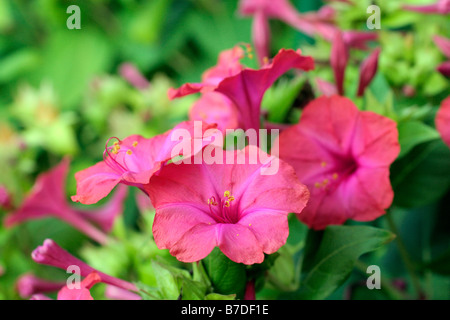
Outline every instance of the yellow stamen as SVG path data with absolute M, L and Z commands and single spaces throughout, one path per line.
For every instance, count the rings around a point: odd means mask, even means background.
M 136 142 L 135 140 L 132 144 L 133 147 L 136 147 L 138 144 L 137 140 Z
M 327 165 L 328 164 L 324 161 L 322 161 L 321 164 L 322 167 L 326 167 Z
M 251 226 L 251 223 L 248 225 Z
M 253 57 L 253 54 L 249 53 L 248 56 L 249 59 L 253 59 L 254 55 Z
M 127 150 L 126 154 L 129 155 L 133 154 L 132 153 L 132 151 L 131 150 Z
M 334 180 L 338 179 L 338 174 L 337 173 L 333 173 L 332 177 Z
M 229 192 L 228 190 L 224 192 L 224 197 L 228 197 L 226 198 L 230 197 L 230 193 L 231 195 L 230 190 Z
M 317 182 L 313 185 L 317 188 L 319 188 L 323 185 L 319 182 Z
M 264 57 L 263 59 L 263 63 L 266 64 L 270 63 L 269 62 L 269 58 L 268 57 Z
M 229 201 L 225 201 L 224 205 L 226 206 L 224 207 L 230 207 L 230 202 Z
M 329 180 L 328 179 L 324 179 L 323 181 L 323 185 L 327 185 L 329 182 Z

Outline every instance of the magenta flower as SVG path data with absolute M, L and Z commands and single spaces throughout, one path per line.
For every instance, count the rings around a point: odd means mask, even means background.
M 137 291 L 137 289 L 135 285 L 124 280 L 116 278 L 96 270 L 64 250 L 51 239 L 46 239 L 42 246 L 38 246 L 32 253 L 32 259 L 37 263 L 51 266 L 66 270 L 67 270 L 69 266 L 76 266 L 80 268 L 80 275 L 87 278 L 91 273 L 96 272 L 100 278 L 100 281 L 107 284 L 113 285 L 126 290 Z
M 36 294 L 43 293 L 54 292 L 59 290 L 65 286 L 66 282 L 55 282 L 42 279 L 35 276 L 31 274 L 27 273 L 19 277 L 19 278 L 16 284 L 17 290 L 19 294 L 22 298 L 26 298 Z
M 450 39 L 443 37 L 435 35 L 433 38 L 434 41 L 441 51 L 447 58 L 448 59 L 450 59 Z M 447 77 L 450 77 L 450 60 L 449 60 L 440 64 L 437 68 L 438 71 L 443 75 Z
M 427 5 L 403 5 L 403 9 L 416 12 L 428 14 L 440 14 L 445 15 L 450 13 L 450 1 L 448 0 L 439 0 L 435 2 L 435 3 Z
M 436 125 L 436 127 L 442 138 L 445 143 L 450 147 L 450 96 L 449 96 L 441 102 L 441 105 L 437 113 L 435 121 Z
M 97 283 L 101 282 L 101 278 L 98 273 L 94 271 L 94 272 L 90 273 L 86 278 L 81 281 L 79 288 L 70 288 L 66 285 L 59 291 L 57 296 L 57 300 L 94 300 L 90 293 L 89 289 Z
M 348 63 L 349 55 L 349 50 L 345 43 L 344 44 L 343 36 L 341 32 L 336 32 L 334 40 L 332 44 L 331 52 L 330 61 L 333 71 L 338 94 L 344 95 L 344 83 L 345 71 Z
M 357 92 L 357 96 L 363 96 L 365 90 L 372 80 L 377 72 L 379 55 L 381 48 L 377 48 L 361 63 L 360 70 L 360 76 L 358 88 Z
M 153 233 L 157 246 L 161 249 L 169 249 L 171 254 L 181 261 L 186 262 L 198 261 L 206 257 L 217 245 L 225 255 L 235 262 L 247 264 L 262 263 L 265 254 L 274 253 L 284 244 L 289 233 L 287 215 L 291 212 L 300 213 L 306 205 L 309 195 L 307 188 L 299 182 L 292 167 L 281 161 L 277 173 L 272 175 L 261 175 L 273 161 L 279 161 L 275 156 L 269 157 L 255 146 L 248 146 L 242 151 L 224 151 L 218 148 L 213 152 L 217 155 L 219 163 L 205 164 L 171 164 L 164 167 L 158 175 L 152 177 L 148 192 L 155 207 L 156 214 L 153 226 Z M 249 165 L 250 159 L 260 151 L 260 158 Z M 268 161 L 262 162 L 261 153 L 267 157 Z
M 138 135 L 133 135 L 122 140 L 115 138 L 111 138 L 107 140 L 116 139 L 113 146 L 106 145 L 103 155 L 104 160 L 86 169 L 76 173 L 75 177 L 77 181 L 77 193 L 71 200 L 85 204 L 92 204 L 97 202 L 109 194 L 114 187 L 120 183 L 131 186 L 135 186 L 142 189 L 145 184 L 148 184 L 152 175 L 159 170 L 164 163 L 172 158 L 171 154 L 173 147 L 180 143 L 177 139 L 173 139 L 172 134 L 178 129 L 187 129 L 191 134 L 193 144 L 195 139 L 203 139 L 205 132 L 211 133 L 211 129 L 216 127 L 212 125 L 202 124 L 202 132 L 194 132 L 194 123 L 187 121 L 179 124 L 172 130 L 149 139 L 143 137 Z M 193 154 L 209 142 L 202 142 L 199 146 L 196 142 L 190 150 Z M 190 153 L 183 156 L 189 157 Z
M 132 85 L 138 89 L 143 90 L 149 88 L 149 84 L 150 85 L 148 81 L 133 64 L 129 63 L 124 63 L 120 65 L 119 70 L 120 75 Z
M 11 227 L 16 224 L 22 223 L 25 221 L 44 218 L 50 216 L 56 217 L 66 222 L 93 239 L 100 243 L 106 243 L 108 239 L 107 235 L 92 225 L 88 220 L 98 220 L 103 219 L 102 225 L 104 230 L 108 231 L 118 214 L 122 213 L 122 207 L 125 196 L 124 191 L 119 190 L 105 206 L 94 210 L 88 210 L 77 209 L 69 205 L 66 196 L 65 189 L 65 181 L 68 173 L 70 162 L 68 158 L 65 158 L 55 167 L 39 175 L 30 193 L 23 202 L 20 208 L 8 215 L 4 222 L 6 227 Z
M 339 29 L 335 24 L 335 10 L 329 6 L 324 6 L 317 12 L 300 13 L 292 6 L 288 0 L 279 0 L 275 1 L 267 0 L 240 0 L 239 11 L 243 16 L 253 16 L 252 36 L 254 45 L 261 65 L 264 64 L 264 60 L 269 58 L 270 36 L 269 19 L 278 19 L 304 33 L 310 36 L 319 35 L 328 41 L 332 41 L 335 33 Z M 344 31 L 344 39 L 347 45 L 353 48 L 367 49 L 366 41 L 377 40 L 377 34 L 369 32 L 349 31 Z
M 345 93 L 344 83 L 345 77 L 345 72 L 347 67 L 349 56 L 349 49 L 343 40 L 343 36 L 341 32 L 337 32 L 333 41 L 330 62 L 334 73 L 335 85 L 322 79 L 317 79 L 318 90 L 323 94 L 329 96 L 335 94 L 344 95 Z M 380 51 L 380 48 L 376 48 L 372 52 L 360 65 L 360 72 L 357 96 L 362 96 L 374 77 L 377 71 Z
M 108 298 L 112 300 L 142 300 L 142 299 L 139 295 L 124 289 L 115 286 L 109 285 L 107 285 L 105 291 L 105 296 Z
M 8 210 L 12 209 L 12 204 L 11 197 L 9 193 L 6 188 L 2 185 L 0 185 L 0 208 L 6 210 Z
M 293 68 L 308 71 L 314 69 L 314 60 L 310 57 L 306 57 L 301 55 L 300 51 L 289 50 L 281 49 L 272 62 L 267 64 L 259 70 L 245 68 L 236 73 L 235 72 L 239 68 L 234 68 L 228 73 L 231 75 L 223 78 L 217 76 L 213 86 L 210 81 L 204 82 L 200 84 L 186 84 L 178 89 L 173 89 L 169 91 L 169 98 L 179 97 L 197 92 L 208 92 L 212 91 L 220 93 L 227 97 L 234 105 L 237 111 L 237 116 L 238 127 L 245 130 L 252 129 L 256 130 L 260 128 L 261 114 L 261 102 L 264 94 L 269 87 L 284 73 Z M 206 115 L 208 110 L 203 110 Z M 221 72 L 221 76 L 227 72 Z
M 235 129 L 239 127 L 238 118 L 238 111 L 236 107 L 229 98 L 220 93 L 212 91 L 203 93 L 199 99 L 194 103 L 189 112 L 189 119 L 194 120 L 201 120 L 207 123 L 216 123 L 218 128 L 221 132 L 225 132 L 228 129 Z
M 331 224 L 343 224 L 348 218 L 360 221 L 369 221 L 381 216 L 392 203 L 393 193 L 389 178 L 389 167 L 399 154 L 398 132 L 394 121 L 372 112 L 360 111 L 349 99 L 339 96 L 327 97 L 323 96 L 313 101 L 304 109 L 299 123 L 281 133 L 279 137 L 280 158 L 293 166 L 300 180 L 307 185 L 311 193 L 310 203 L 297 217 L 313 229 L 322 229 Z

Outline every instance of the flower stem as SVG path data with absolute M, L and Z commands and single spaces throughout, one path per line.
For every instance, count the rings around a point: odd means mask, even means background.
M 398 229 L 395 224 L 390 211 L 388 210 L 385 216 L 387 220 L 390 230 L 396 235 L 396 239 L 393 241 L 396 241 L 399 252 L 402 259 L 409 274 L 411 278 L 413 287 L 417 294 L 418 299 L 423 297 L 423 292 L 421 288 L 420 281 L 415 269 L 416 269 L 414 264 L 411 258 L 401 237 Z

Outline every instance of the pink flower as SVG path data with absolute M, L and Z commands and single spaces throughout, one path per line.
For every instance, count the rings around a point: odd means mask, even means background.
M 345 93 L 344 83 L 345 77 L 345 72 L 347 67 L 349 56 L 349 49 L 343 40 L 343 36 L 341 32 L 337 32 L 333 42 L 330 60 L 334 75 L 335 81 L 335 85 L 322 79 L 316 79 L 318 87 L 318 89 L 323 95 L 330 96 L 334 94 L 344 95 Z M 378 67 L 378 61 L 380 52 L 380 48 L 376 48 L 372 52 L 360 65 L 360 72 L 357 96 L 362 96 L 374 77 Z
M 403 5 L 403 9 L 416 12 L 428 14 L 441 14 L 445 15 L 450 13 L 450 1 L 448 0 L 438 0 L 438 1 L 432 4 L 426 5 Z
M 449 59 L 450 59 L 450 39 L 443 37 L 435 35 L 433 39 L 435 43 L 439 48 L 444 55 Z M 449 60 L 440 64 L 437 68 L 438 71 L 443 75 L 447 77 L 450 77 L 450 60 Z
M 97 202 L 109 194 L 114 187 L 120 183 L 131 186 L 135 186 L 142 189 L 145 184 L 149 183 L 151 176 L 160 169 L 163 164 L 172 158 L 171 154 L 173 147 L 177 145 L 180 141 L 172 138 L 172 134 L 178 129 L 185 129 L 191 132 L 192 142 L 198 138 L 202 139 L 204 133 L 210 129 L 214 129 L 216 126 L 204 124 L 202 126 L 202 132 L 194 132 L 194 123 L 186 121 L 179 124 L 172 130 L 149 139 L 143 137 L 138 135 L 133 135 L 121 140 L 117 138 L 110 138 L 118 140 L 111 146 L 106 145 L 103 155 L 104 160 L 86 169 L 76 173 L 75 177 L 77 181 L 77 193 L 71 200 L 85 204 L 92 204 Z M 195 144 L 191 151 L 195 154 L 199 147 L 205 146 Z M 189 154 L 183 156 L 189 157 Z
M 297 217 L 313 229 L 322 229 L 331 224 L 343 224 L 348 218 L 360 221 L 369 221 L 381 216 L 392 203 L 393 193 L 389 178 L 389 167 L 399 154 L 398 134 L 395 122 L 372 112 L 360 111 L 349 99 L 339 96 L 327 97 L 323 96 L 310 103 L 304 110 L 299 123 L 281 133 L 279 137 L 280 158 L 293 166 L 300 180 L 307 185 L 311 193 L 310 203 Z
M 120 65 L 119 70 L 120 75 L 132 85 L 138 89 L 143 90 L 148 88 L 149 87 L 149 83 L 148 81 L 133 64 L 129 63 L 124 63 Z
M 12 208 L 12 204 L 11 197 L 9 193 L 6 188 L 2 185 L 0 185 L 0 209 L 8 210 Z
M 377 71 L 378 65 L 378 61 L 381 48 L 377 48 L 361 63 L 360 70 L 360 76 L 358 88 L 357 92 L 357 96 L 363 96 L 364 92 L 366 88 L 370 83 L 374 77 Z
M 194 103 L 189 113 L 189 119 L 194 120 L 200 120 L 209 123 L 216 123 L 218 128 L 221 132 L 225 132 L 228 129 L 235 129 L 239 127 L 238 118 L 238 111 L 236 107 L 229 98 L 220 93 L 212 91 L 203 93 L 201 97 Z
M 243 16 L 253 16 L 252 38 L 258 55 L 260 63 L 263 64 L 265 58 L 269 58 L 270 34 L 268 19 L 276 19 L 280 20 L 302 32 L 310 36 L 318 34 L 328 41 L 332 41 L 335 33 L 339 29 L 335 24 L 335 10 L 329 6 L 324 6 L 317 12 L 300 13 L 292 6 L 288 0 L 279 0 L 275 1 L 269 0 L 240 0 L 239 11 Z M 363 49 L 367 49 L 366 41 L 377 40 L 377 33 L 353 31 L 343 31 L 344 35 L 344 40 L 348 46 Z
M 32 253 L 32 259 L 37 263 L 51 266 L 66 270 L 67 270 L 69 266 L 76 266 L 80 268 L 80 276 L 87 277 L 93 272 L 97 273 L 100 278 L 100 281 L 107 284 L 113 285 L 126 290 L 137 291 L 137 289 L 135 285 L 124 280 L 116 278 L 96 270 L 64 250 L 51 239 L 46 239 L 42 246 L 38 246 Z
M 115 286 L 109 285 L 107 285 L 105 291 L 105 296 L 110 299 L 115 300 L 142 300 L 142 298 L 138 295 L 134 293 L 124 289 Z
M 78 288 L 70 288 L 66 285 L 59 291 L 57 296 L 57 300 L 94 300 L 90 293 L 89 289 L 95 284 L 100 282 L 101 278 L 98 273 L 94 271 L 94 272 L 90 273 L 86 278 L 82 280 Z
M 348 63 L 349 55 L 348 49 L 345 43 L 344 44 L 343 36 L 341 32 L 336 32 L 335 35 L 334 40 L 332 44 L 331 52 L 330 63 L 333 69 L 336 87 L 339 95 L 344 95 L 344 83 L 345 71 Z
M 436 127 L 442 138 L 445 143 L 450 147 L 450 96 L 449 96 L 441 102 L 441 105 L 437 113 L 435 123 L 436 123 Z
M 153 233 L 157 246 L 161 249 L 169 249 L 171 254 L 181 261 L 186 262 L 198 261 L 206 257 L 217 245 L 225 255 L 235 262 L 247 264 L 261 263 L 264 259 L 264 253 L 275 253 L 285 242 L 289 232 L 288 228 L 287 215 L 291 212 L 300 213 L 306 205 L 309 195 L 307 188 L 299 182 L 292 167 L 280 161 L 277 173 L 272 175 L 261 175 L 277 158 L 273 156 L 270 158 L 255 146 L 248 146 L 244 150 L 234 151 L 224 151 L 219 148 L 210 153 L 216 155 L 222 164 L 215 163 L 209 164 L 172 164 L 165 166 L 157 176 L 152 177 L 148 192 L 155 207 L 156 214 L 153 226 Z M 260 151 L 260 158 L 249 165 L 250 159 Z M 268 161 L 261 162 L 261 154 L 267 156 Z
M 102 225 L 105 231 L 109 230 L 116 216 L 122 212 L 122 206 L 125 195 L 123 190 L 116 193 L 109 203 L 99 209 L 86 211 L 88 210 L 77 209 L 69 205 L 66 197 L 65 188 L 65 182 L 69 168 L 70 162 L 69 158 L 64 158 L 58 165 L 46 172 L 39 175 L 30 193 L 23 202 L 20 208 L 8 215 L 5 220 L 5 227 L 11 227 L 14 225 L 25 221 L 44 218 L 50 216 L 56 217 L 66 222 L 93 239 L 100 243 L 106 243 L 108 239 L 107 235 L 92 225 L 88 220 L 98 220 L 103 219 Z
M 446 62 L 441 63 L 437 68 L 436 70 L 446 77 L 450 77 L 450 61 L 446 61 Z
M 293 68 L 308 71 L 314 69 L 314 60 L 310 57 L 306 57 L 301 55 L 300 51 L 289 50 L 281 49 L 272 62 L 267 64 L 259 70 L 245 68 L 235 73 L 239 68 L 234 68 L 229 72 L 230 76 L 224 77 L 216 77 L 217 81 L 212 86 L 211 81 L 204 82 L 200 84 L 186 84 L 178 89 L 173 89 L 169 91 L 169 98 L 179 97 L 197 92 L 210 92 L 212 91 L 220 93 L 227 97 L 234 105 L 237 111 L 237 116 L 238 127 L 245 130 L 250 129 L 259 129 L 261 119 L 261 102 L 264 94 L 269 87 L 284 73 Z M 221 76 L 227 72 L 220 72 Z M 209 110 L 204 110 L 205 115 Z M 207 79 L 211 79 L 208 75 Z
M 16 284 L 17 290 L 19 294 L 22 298 L 26 298 L 36 294 L 43 293 L 54 292 L 60 290 L 67 283 L 63 282 L 55 282 L 42 279 L 28 273 L 21 276 L 18 280 Z

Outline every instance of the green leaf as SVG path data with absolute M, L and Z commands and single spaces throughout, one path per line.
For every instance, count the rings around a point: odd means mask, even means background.
M 410 151 L 417 145 L 426 142 L 440 138 L 439 134 L 436 130 L 429 126 L 418 121 L 410 121 L 406 122 L 398 123 L 399 141 L 401 149 L 398 159 L 407 154 Z
M 394 203 L 401 207 L 419 207 L 431 203 L 439 198 L 447 191 L 450 186 L 450 149 L 440 139 L 419 145 L 412 150 L 408 155 L 394 162 L 391 168 L 391 180 L 395 195 L 394 199 Z
M 444 253 L 439 256 L 439 257 L 424 265 L 424 267 L 431 270 L 432 271 L 442 275 L 450 275 L 450 249 L 449 249 Z
M 366 226 L 330 226 L 325 229 L 324 234 L 310 271 L 306 275 L 301 284 L 300 290 L 298 294 L 298 298 L 303 299 L 324 299 L 336 290 L 339 286 L 343 284 L 350 274 L 358 258 L 363 254 L 377 249 L 383 245 L 393 240 L 395 236 L 389 231 Z
M 268 120 L 275 123 L 283 123 L 292 105 L 293 104 L 306 80 L 306 77 L 298 77 L 292 81 L 288 81 L 281 79 L 273 86 L 267 90 L 264 96 L 262 103 L 262 107 L 269 111 L 269 116 Z
M 207 295 L 206 294 L 205 300 L 235 300 L 236 296 L 235 294 L 226 295 L 222 295 L 217 293 L 212 293 Z
M 232 261 L 227 257 L 216 247 L 203 261 L 204 266 L 212 283 L 214 291 L 221 294 L 235 294 L 239 297 L 243 296 L 246 284 L 246 269 L 245 265 L 236 263 Z
M 178 299 L 180 295 L 180 291 L 176 277 L 172 273 L 167 267 L 156 261 L 152 261 L 152 267 L 155 274 L 156 282 L 157 280 L 157 285 L 161 293 L 163 299 L 174 300 Z
M 135 284 L 139 290 L 139 294 L 142 298 L 144 300 L 162 300 L 163 298 L 159 289 L 147 285 L 140 282 L 136 283 Z

